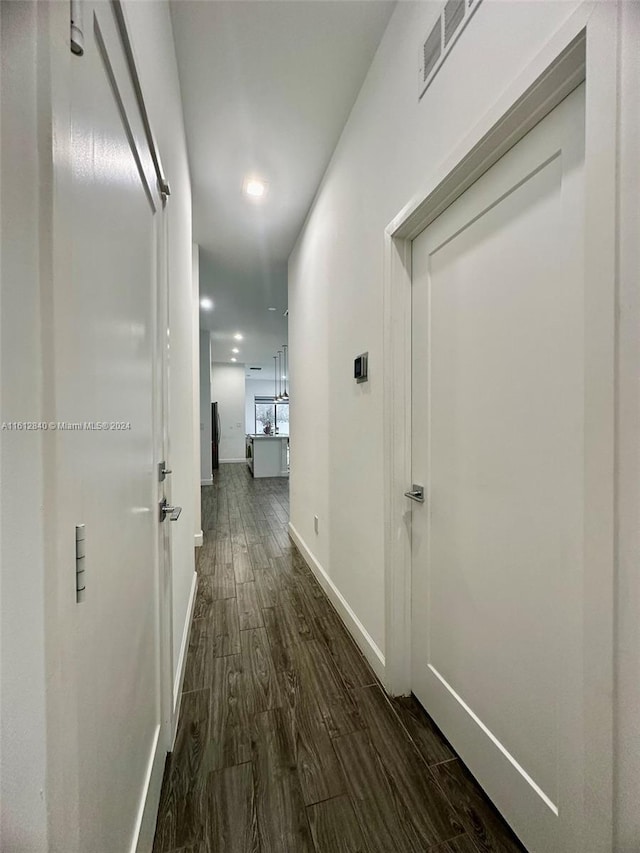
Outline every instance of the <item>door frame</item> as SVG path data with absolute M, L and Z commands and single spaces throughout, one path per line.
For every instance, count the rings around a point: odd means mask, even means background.
M 614 612 L 617 502 L 616 470 L 622 463 L 616 452 L 616 399 L 622 374 L 616 362 L 618 293 L 617 218 L 618 196 L 618 70 L 620 3 L 582 3 L 570 16 L 421 190 L 409 201 L 385 229 L 383 318 L 384 336 L 384 477 L 385 559 L 385 688 L 395 696 L 411 691 L 411 512 L 403 493 L 411 484 L 411 249 L 413 239 L 582 82 L 586 80 L 585 163 L 586 323 L 590 317 L 611 318 L 605 330 L 587 334 L 587 368 L 597 390 L 597 402 L 610 410 L 607 440 L 586 434 L 585 483 L 590 495 L 597 496 L 585 506 L 585 554 L 585 653 L 591 665 L 585 669 L 585 706 L 586 772 L 593 784 L 587 794 L 587 812 L 593 815 L 593 849 L 612 849 L 613 825 Z M 598 280 L 614 282 L 612 288 L 597 288 Z
M 156 189 L 159 199 L 156 227 L 155 282 L 152 297 L 153 335 L 153 437 L 154 461 L 152 474 L 154 503 L 167 490 L 170 504 L 170 480 L 165 488 L 161 488 L 159 478 L 159 464 L 162 459 L 170 468 L 170 443 L 168 425 L 169 359 L 167 344 L 167 331 L 169 324 L 168 231 L 167 204 L 171 193 L 149 117 L 127 16 L 127 0 L 110 0 L 132 83 L 156 177 Z M 170 547 L 168 565 L 160 545 L 161 523 L 157 517 L 154 541 L 156 620 L 158 695 L 160 722 L 150 758 L 132 841 L 131 852 L 148 850 L 152 846 L 167 753 L 172 752 L 180 707 L 181 694 L 174 695 L 173 649 L 173 580 Z

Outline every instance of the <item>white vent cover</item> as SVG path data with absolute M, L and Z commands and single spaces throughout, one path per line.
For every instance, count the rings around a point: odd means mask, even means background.
M 420 54 L 419 99 L 421 98 L 436 75 L 453 46 L 480 4 L 482 0 L 447 0 L 438 19 L 428 35 L 421 45 Z
M 441 56 L 442 52 L 441 22 L 439 17 L 437 24 L 430 33 L 423 45 L 423 58 L 422 81 L 426 82 Z
M 448 0 L 444 9 L 444 44 L 446 48 L 463 20 L 465 15 L 465 0 Z

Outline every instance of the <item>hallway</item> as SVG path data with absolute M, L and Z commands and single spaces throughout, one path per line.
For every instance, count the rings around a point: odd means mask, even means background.
M 339 0 L 72 0 L 0 0 L 0 852 L 13 853 L 640 853 L 640 286 L 640 3 L 629 0 Z
M 167 759 L 153 853 L 339 853 L 382 853 L 436 850 L 451 853 L 523 850 L 446 743 L 412 697 L 388 702 L 369 667 L 288 536 L 288 479 L 253 480 L 244 464 L 221 465 L 213 486 L 202 488 L 204 541 L 199 558 L 199 585 L 190 640 L 178 733 L 174 752 Z

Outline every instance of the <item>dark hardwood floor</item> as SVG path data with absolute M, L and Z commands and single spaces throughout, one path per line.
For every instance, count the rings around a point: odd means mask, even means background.
M 202 489 L 204 543 L 198 558 L 199 585 L 186 666 L 181 713 L 175 750 L 167 759 L 153 853 L 416 853 L 423 850 L 444 853 L 513 853 L 524 850 L 414 697 L 389 700 L 288 535 L 288 481 L 280 479 L 253 480 L 244 464 L 226 464 L 217 472 L 214 485 Z

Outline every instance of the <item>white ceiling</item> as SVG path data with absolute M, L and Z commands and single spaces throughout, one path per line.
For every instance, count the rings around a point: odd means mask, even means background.
M 286 339 L 286 321 L 282 316 L 287 304 L 286 262 L 395 4 L 373 0 L 172 0 L 171 10 L 182 93 L 193 190 L 194 238 L 201 246 L 201 295 L 210 295 L 216 304 L 213 312 L 201 312 L 201 326 L 212 331 L 214 360 L 229 361 L 233 332 L 244 333 L 239 360 L 273 368 L 272 354 Z M 242 194 L 243 180 L 250 174 L 268 181 L 267 197 L 257 203 Z

